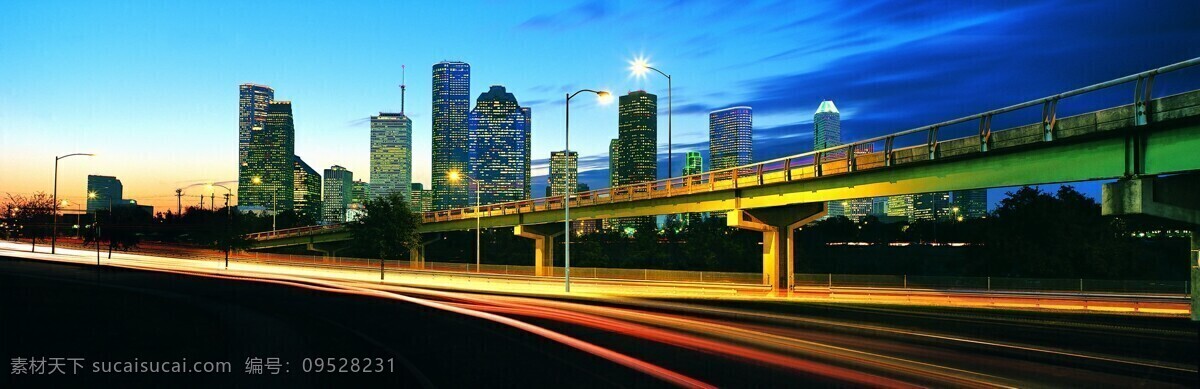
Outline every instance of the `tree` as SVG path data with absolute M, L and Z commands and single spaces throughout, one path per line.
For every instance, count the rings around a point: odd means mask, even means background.
M 370 200 L 365 204 L 364 214 L 356 221 L 347 224 L 353 236 L 353 244 L 374 255 L 378 255 L 379 259 L 390 260 L 400 259 L 408 254 L 408 249 L 417 246 L 420 238 L 417 229 L 421 223 L 420 215 L 410 210 L 408 201 L 398 194 L 391 195 Z
M 54 210 L 54 201 L 51 196 L 42 192 L 38 192 L 30 196 L 8 194 L 4 204 L 6 215 L 11 215 L 7 218 L 15 225 L 14 230 L 19 237 L 29 238 L 31 242 L 31 252 L 35 250 L 37 240 L 43 240 L 51 234 L 51 227 Z

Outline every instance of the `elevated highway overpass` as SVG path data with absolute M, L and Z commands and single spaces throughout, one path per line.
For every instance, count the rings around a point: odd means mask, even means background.
M 570 204 L 572 221 L 698 212 L 725 212 L 730 226 L 763 232 L 763 283 L 782 290 L 794 286 L 794 257 L 790 243 L 794 229 L 824 215 L 827 201 L 946 191 L 1115 179 L 1130 181 L 1155 180 L 1157 176 L 1194 172 L 1200 169 L 1200 89 L 1154 98 L 1155 77 L 1199 64 L 1198 58 L 1110 81 L 974 115 L 824 149 L 723 170 L 572 194 Z M 515 227 L 515 234 L 535 239 L 535 266 L 551 272 L 554 238 L 562 234 L 564 197 L 560 196 L 423 213 L 422 234 L 475 229 L 477 221 L 482 228 Z M 352 239 L 350 233 L 341 225 L 307 227 L 253 234 L 255 248 L 315 245 Z M 1057 107 L 1079 101 L 1077 97 L 1131 85 L 1134 93 L 1128 103 L 1080 114 L 1059 117 Z M 998 130 L 991 127 L 994 118 L 1040 109 L 1041 121 Z M 1184 209 L 1188 218 L 1196 220 L 1200 207 Z M 425 260 L 419 250 L 413 250 L 414 262 Z

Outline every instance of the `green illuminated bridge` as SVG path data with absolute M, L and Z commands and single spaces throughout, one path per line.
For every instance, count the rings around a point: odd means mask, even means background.
M 834 147 L 719 171 L 572 194 L 570 207 L 572 221 L 699 212 L 725 212 L 730 226 L 763 232 L 763 283 L 781 289 L 793 286 L 793 259 L 789 243 L 794 229 L 824 215 L 826 201 L 985 188 L 1117 179 L 1103 188 L 1104 211 L 1109 214 L 1141 214 L 1195 224 L 1200 223 L 1200 186 L 1194 173 L 1200 169 L 1200 90 L 1171 80 L 1196 81 L 1197 74 L 1177 71 L 1200 63 L 1198 58 L 1145 72 L 987 112 Z M 551 274 L 553 239 L 563 233 L 563 196 L 424 213 L 421 234 L 475 229 L 476 217 L 482 227 L 515 227 L 515 233 L 535 240 L 535 264 L 539 274 Z M 333 224 L 251 234 L 256 249 L 320 244 L 351 239 L 345 227 Z M 1154 98 L 1155 85 L 1185 92 Z M 1033 123 L 994 130 L 993 123 L 1026 123 L 1032 119 Z M 1060 115 L 1060 107 L 1087 113 Z M 413 250 L 413 262 L 424 262 L 419 250 Z

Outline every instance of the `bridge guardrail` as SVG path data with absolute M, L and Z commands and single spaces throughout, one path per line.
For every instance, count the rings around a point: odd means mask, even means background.
M 1200 64 L 1200 57 L 1097 84 L 986 112 L 837 146 L 732 168 L 661 180 L 582 192 L 571 195 L 571 207 L 611 203 L 732 189 L 889 167 L 895 165 L 986 152 L 990 150 L 1036 143 L 1132 125 L 1136 126 L 1148 124 L 1158 117 L 1173 118 L 1170 114 L 1159 115 L 1154 110 L 1153 88 L 1155 76 Z M 428 212 L 423 214 L 424 222 L 438 222 L 559 209 L 563 208 L 563 196 L 558 196 L 487 205 Z M 1062 99 L 1134 82 L 1134 97 L 1130 104 L 1117 107 L 1103 117 L 1097 115 L 1100 111 L 1062 118 L 1058 117 L 1058 104 Z M 1041 122 L 994 132 L 991 127 L 994 116 L 1041 105 Z M 972 136 L 948 139 L 939 136 L 939 129 L 974 121 L 978 121 L 978 132 Z M 908 146 L 895 144 L 900 137 L 923 138 L 923 142 Z
M 1013 292 L 1044 292 L 1098 294 L 1108 293 L 1115 294 L 1188 295 L 1190 291 L 1190 280 L 1173 281 L 1153 280 L 1111 280 L 1072 278 L 965 277 L 949 276 L 871 275 L 827 274 L 796 274 L 794 279 L 797 288 L 822 288 L 826 289 L 847 288 L 870 288 L 948 290 L 994 291 Z

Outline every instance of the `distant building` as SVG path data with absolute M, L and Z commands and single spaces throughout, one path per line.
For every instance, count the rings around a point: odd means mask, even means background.
M 468 181 L 451 182 L 448 177 L 450 172 L 467 172 L 469 162 L 467 117 L 471 107 L 470 79 L 471 69 L 468 63 L 454 61 L 444 61 L 433 65 L 432 88 L 432 187 L 434 198 L 433 202 L 436 210 L 468 207 Z
M 349 209 L 353 194 L 353 173 L 341 166 L 334 165 L 330 168 L 324 170 L 323 197 L 323 214 L 322 221 L 327 224 L 341 223 L 346 221 L 346 215 Z
M 949 192 L 933 192 L 914 195 L 913 199 L 913 212 L 910 219 L 920 221 L 949 220 L 952 216 L 949 208 L 950 200 L 950 196 Z
M 841 145 L 840 114 L 833 102 L 829 100 L 824 100 L 819 106 L 814 115 L 814 150 L 820 150 Z M 846 207 L 842 201 L 832 201 L 827 203 L 827 213 L 826 218 L 841 216 L 846 216 Z M 822 160 L 830 160 L 843 158 L 845 154 L 839 155 L 835 155 L 832 153 Z
M 687 176 L 704 173 L 703 160 L 701 153 L 697 151 L 689 151 L 685 153 L 685 163 L 683 168 L 682 175 Z M 683 224 L 695 223 L 701 221 L 705 217 L 705 213 L 697 213 L 688 213 L 683 215 L 681 220 Z M 692 182 L 697 183 L 701 181 L 696 180 Z
M 894 196 L 889 196 L 887 202 L 887 207 L 886 216 L 894 218 L 903 218 L 906 220 L 911 218 L 913 214 L 913 207 L 914 195 L 898 195 Z
M 987 216 L 988 198 L 986 189 L 969 190 L 953 191 L 953 206 L 958 209 L 955 213 L 954 217 L 961 217 L 967 219 L 981 218 Z
M 428 212 L 433 210 L 433 194 L 432 190 L 424 189 L 423 183 L 411 183 L 411 190 L 412 198 L 410 202 L 411 210 L 415 212 Z
M 470 187 L 470 192 L 479 191 L 480 204 L 490 204 L 521 200 L 530 198 L 531 176 L 530 172 L 531 156 L 531 114 L 529 108 L 520 106 L 514 95 L 501 86 L 495 85 L 477 99 L 476 106 L 468 115 L 467 123 L 470 136 L 468 144 L 469 173 L 478 183 Z
M 254 176 L 262 177 L 262 172 L 256 170 L 258 166 L 250 167 L 248 156 L 252 147 L 252 139 L 254 135 L 265 130 L 268 106 L 274 99 L 274 90 L 267 86 L 247 83 L 239 86 L 239 121 L 238 144 L 238 198 L 241 205 L 248 205 L 243 196 L 251 191 L 252 180 Z
M 739 106 L 709 112 L 709 134 L 710 166 L 711 170 L 720 170 L 750 164 L 752 160 L 752 108 L 744 106 Z
M 872 214 L 874 204 L 872 198 L 864 198 L 862 199 L 857 199 L 843 200 L 841 204 L 844 211 L 843 215 L 852 221 L 859 221 Z
M 108 210 L 109 204 L 120 203 L 123 198 L 123 185 L 120 180 L 113 176 L 91 175 L 87 175 L 87 193 L 86 212 L 92 213 L 98 210 Z
M 372 116 L 370 120 L 370 192 L 372 197 L 386 197 L 394 194 L 398 194 L 411 201 L 412 148 L 412 121 L 403 113 L 381 113 L 377 116 Z
M 316 170 L 312 168 L 298 156 L 294 156 L 293 180 L 295 184 L 294 196 L 295 202 L 294 210 L 298 214 L 304 216 L 310 216 L 314 222 L 322 219 L 321 207 L 322 187 L 322 179 Z
M 685 162 L 682 173 L 683 176 L 698 174 L 704 172 L 703 163 L 703 159 L 701 153 L 697 151 L 689 151 L 685 153 Z
M 294 130 L 292 104 L 288 101 L 271 101 L 267 107 L 265 125 L 261 130 L 252 129 L 248 146 L 245 169 L 249 172 L 249 185 L 239 185 L 239 206 L 248 210 L 259 209 L 269 212 L 276 209 L 281 210 L 293 209 L 294 181 Z
M 370 189 L 370 184 L 359 179 L 357 179 L 352 182 L 352 187 L 350 203 L 355 204 L 362 205 L 366 204 L 367 200 L 372 197 L 372 193 Z
M 564 195 L 567 187 L 578 187 L 578 153 L 573 151 L 568 153 L 561 151 L 552 151 L 549 164 L 548 187 L 548 196 L 560 196 Z

